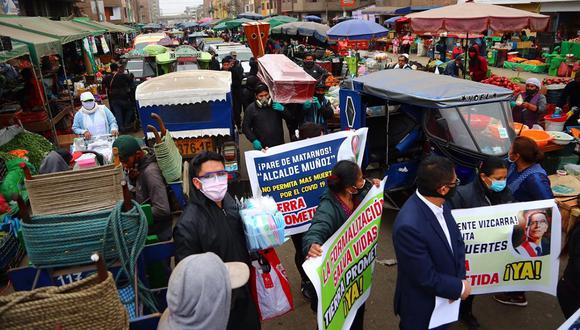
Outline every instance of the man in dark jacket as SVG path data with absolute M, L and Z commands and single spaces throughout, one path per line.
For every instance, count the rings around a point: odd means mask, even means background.
M 174 238 L 176 249 L 176 261 L 178 262 L 190 255 L 211 252 L 219 256 L 223 262 L 243 262 L 250 265 L 250 259 L 246 245 L 242 222 L 236 202 L 227 192 L 227 173 L 224 167 L 224 157 L 214 152 L 201 152 L 191 161 L 190 176 L 192 178 L 189 203 L 174 229 Z M 255 304 L 252 300 L 248 284 L 232 291 L 231 308 L 227 329 L 261 329 Z
M 422 161 L 417 172 L 417 192 L 407 200 L 396 217 L 393 229 L 393 241 L 398 263 L 398 274 L 394 302 L 395 314 L 400 315 L 400 329 L 427 329 L 438 296 L 449 300 L 466 299 L 471 291 L 470 283 L 465 278 L 465 247 L 461 234 L 449 208 L 442 205 L 453 195 L 458 183 L 452 162 L 445 158 L 432 156 Z
M 562 108 L 566 105 L 568 105 L 568 109 L 574 113 L 567 121 L 565 125 L 568 126 L 573 126 L 578 125 L 578 121 L 580 114 L 580 71 L 577 71 L 574 80 L 567 84 L 563 91 L 558 104 L 559 107 Z
M 230 71 L 232 75 L 231 91 L 232 97 L 232 105 L 234 117 L 234 123 L 239 131 L 241 128 L 242 96 L 242 91 L 243 69 L 239 63 L 233 57 L 228 55 L 222 59 L 222 71 Z
M 289 115 L 282 104 L 272 101 L 270 96 L 268 87 L 264 84 L 259 84 L 256 88 L 255 92 L 256 100 L 251 104 L 245 112 L 243 126 L 243 132 L 247 139 L 252 143 L 255 150 L 261 150 L 269 147 L 273 147 L 284 143 L 284 132 L 282 124 L 282 119 L 289 120 Z
M 334 111 L 332 106 L 329 100 L 325 96 L 327 89 L 325 85 L 319 82 L 315 90 L 315 94 L 312 100 L 307 101 L 303 104 L 304 118 L 304 123 L 309 122 L 322 125 L 326 133 L 327 121 L 334 117 Z
M 123 67 L 119 67 L 118 63 L 111 63 L 110 66 L 111 70 L 111 74 L 106 76 L 103 80 L 102 84 L 106 91 L 109 99 L 109 104 L 116 119 L 121 132 L 133 131 L 134 116 L 135 110 L 133 100 L 133 77 L 123 72 Z
M 256 98 L 255 95 L 255 90 L 257 86 L 260 81 L 258 77 L 254 75 L 250 75 L 246 78 L 246 82 L 242 90 L 242 102 L 244 111 L 247 111 L 248 107 L 254 102 Z
M 210 50 L 209 52 L 211 55 L 211 61 L 209 67 L 210 70 L 219 71 L 220 71 L 220 64 L 215 53 L 215 52 Z
M 328 76 L 329 74 L 326 70 L 317 64 L 315 62 L 315 56 L 312 54 L 306 54 L 304 58 L 303 64 L 303 68 L 306 73 L 307 73 L 319 82 L 324 82 Z
M 127 172 L 132 185 L 135 187 L 135 200 L 139 203 L 151 204 L 154 223 L 149 228 L 149 233 L 158 235 L 159 239 L 165 241 L 171 239 L 172 220 L 170 207 L 166 184 L 154 155 L 141 148 L 136 138 L 128 135 L 123 135 L 116 139 L 112 146 L 117 148 L 119 152 L 119 156 L 124 168 Z

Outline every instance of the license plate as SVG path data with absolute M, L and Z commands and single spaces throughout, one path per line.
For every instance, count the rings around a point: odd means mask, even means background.
M 176 145 L 180 152 L 182 157 L 191 158 L 197 153 L 201 151 L 206 151 L 213 150 L 213 142 L 212 138 L 186 138 L 184 139 L 179 139 L 175 141 Z

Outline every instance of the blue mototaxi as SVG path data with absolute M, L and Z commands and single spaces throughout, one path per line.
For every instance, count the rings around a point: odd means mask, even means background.
M 239 178 L 238 165 L 239 160 L 238 139 L 233 126 L 232 114 L 231 73 L 222 71 L 198 70 L 186 70 L 167 74 L 153 78 L 139 85 L 136 90 L 136 98 L 141 127 L 153 126 L 159 130 L 161 126 L 151 116 L 152 112 L 158 114 L 173 137 L 181 154 L 185 158 L 190 158 L 202 150 L 210 150 L 223 154 L 226 159 L 226 170 L 231 174 L 231 178 Z M 155 136 L 150 132 L 146 132 L 146 138 L 151 141 Z
M 506 157 L 512 142 L 516 137 L 509 102 L 512 98 L 512 91 L 501 87 L 426 72 L 407 70 L 385 70 L 354 79 L 352 89 L 342 88 L 340 92 L 340 109 L 341 129 L 356 129 L 362 127 L 368 127 L 366 162 L 382 170 L 388 178 L 385 187 L 385 192 L 392 192 L 413 187 L 418 165 L 423 156 L 431 151 L 449 158 L 457 165 L 457 173 L 462 182 L 469 182 L 473 177 L 475 168 L 479 166 L 480 162 L 490 156 Z

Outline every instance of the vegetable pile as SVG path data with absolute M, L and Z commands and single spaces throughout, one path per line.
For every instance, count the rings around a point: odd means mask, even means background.
M 480 81 L 483 83 L 489 84 L 506 88 L 512 90 L 514 95 L 517 95 L 523 92 L 519 85 L 506 77 L 501 76 L 497 76 L 492 74 L 490 78 Z
M 543 84 L 545 85 L 564 84 L 568 84 L 572 80 L 568 78 L 544 78 L 543 80 Z
M 8 153 L 13 150 L 23 149 L 28 151 L 27 157 L 32 165 L 37 169 L 39 168 L 43 159 L 50 151 L 54 150 L 54 146 L 46 139 L 41 135 L 25 131 L 16 136 L 6 144 L 0 146 L 0 152 Z M 6 161 L 8 159 L 3 157 Z M 0 154 L 2 156 L 5 154 Z

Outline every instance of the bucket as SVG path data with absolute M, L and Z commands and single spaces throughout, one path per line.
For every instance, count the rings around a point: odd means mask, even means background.
M 545 117 L 544 115 L 545 123 L 545 130 L 548 131 L 556 131 L 560 132 L 563 131 L 565 123 L 567 119 L 567 116 L 563 116 L 559 118 L 554 118 L 550 115 L 546 115 Z
M 557 85 L 552 85 L 546 86 L 546 91 L 547 89 L 546 95 L 546 99 L 547 103 L 554 104 L 558 104 L 561 98 L 565 85 L 561 84 Z

